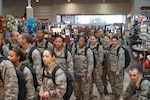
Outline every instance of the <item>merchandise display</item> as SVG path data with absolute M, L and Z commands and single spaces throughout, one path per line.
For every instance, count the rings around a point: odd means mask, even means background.
M 149 56 L 150 58 L 150 51 L 149 53 L 150 49 L 150 32 L 149 34 L 150 28 L 150 23 L 143 14 L 140 16 L 139 15 L 138 25 L 137 30 L 138 30 L 136 34 L 138 34 L 139 38 L 140 41 L 141 39 L 141 43 L 140 44 L 136 44 L 132 46 L 133 53 L 136 58 L 137 56 L 137 61 L 142 63 L 143 71 L 144 74 L 149 74 L 150 72 L 150 61 Z

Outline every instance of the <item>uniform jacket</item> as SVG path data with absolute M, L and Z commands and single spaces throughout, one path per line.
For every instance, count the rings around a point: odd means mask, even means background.
M 38 79 L 40 86 L 38 87 L 39 91 L 48 91 L 50 95 L 50 99 L 49 97 L 48 100 L 63 100 L 63 95 L 65 94 L 67 85 L 66 79 L 66 75 L 65 74 L 62 70 L 63 69 L 58 69 L 55 74 L 55 81 L 57 85 L 56 86 L 51 78 L 44 77 L 42 76 L 43 74 L 43 70 L 40 71 L 40 77 Z M 44 71 L 44 76 L 49 76 L 51 77 L 52 72 L 55 66 L 58 66 L 55 64 L 50 68 L 48 70 L 47 66 Z
M 112 46 L 111 50 L 110 51 L 109 62 L 109 66 L 108 66 L 111 71 L 116 72 L 117 71 L 122 72 L 125 65 L 125 56 L 124 51 L 121 47 L 119 50 L 118 55 L 117 54 L 117 48 L 120 46 L 114 47 Z
M 110 51 L 110 46 L 111 44 L 106 45 L 104 44 L 103 43 L 104 56 L 104 68 L 107 68 L 108 66 L 109 59 Z
M 0 79 L 0 91 L 1 95 L 0 96 L 0 100 L 17 100 L 18 98 L 18 79 L 16 73 L 16 72 L 12 63 L 8 60 L 5 60 L 1 62 L 0 65 L 0 72 L 3 80 L 3 84 Z
M 67 51 L 68 54 L 66 55 L 68 55 L 66 60 L 65 58 L 65 50 L 64 47 L 61 51 L 57 51 L 55 48 L 54 51 L 56 55 L 55 62 L 54 60 L 55 64 L 56 64 L 62 68 L 64 70 L 69 72 L 72 76 L 73 78 L 74 76 L 73 63 L 73 59 L 71 54 L 70 51 Z
M 84 53 L 85 47 L 81 48 L 77 48 L 77 52 L 75 53 L 74 51 L 73 55 L 74 63 L 74 67 L 75 75 L 78 75 L 84 77 L 93 75 L 92 74 L 94 66 L 92 65 L 94 65 L 93 62 L 93 54 L 90 48 L 88 48 L 87 53 L 87 55 L 85 55 L 85 51 Z
M 93 52 L 94 52 L 96 60 L 96 65 L 97 63 L 96 67 L 101 67 L 102 69 L 102 64 L 104 56 L 103 47 L 100 45 L 99 44 L 98 50 L 97 52 L 97 47 L 98 43 L 97 43 L 94 45 L 90 44 L 90 47 Z
M 118 38 L 118 44 L 121 46 L 126 47 L 127 45 L 126 37 L 124 35 L 120 36 L 116 35 Z
M 42 62 L 41 53 L 36 49 L 33 51 L 31 56 L 32 56 L 33 63 L 30 61 L 29 60 L 28 55 L 30 50 L 32 46 L 30 44 L 29 47 L 25 50 L 27 51 L 24 51 L 26 55 L 27 53 L 27 58 L 23 63 L 27 64 L 28 66 L 32 66 L 36 71 L 37 75 L 40 71 L 42 66 Z
M 135 84 L 131 82 L 129 84 L 126 90 L 123 94 L 123 99 L 125 100 L 129 98 L 134 95 L 138 95 L 135 97 L 138 97 L 134 99 L 136 100 L 150 100 L 150 98 L 148 99 L 148 95 L 150 95 L 150 82 L 147 80 L 143 80 L 141 84 L 141 91 L 139 88 L 140 82 L 142 78 L 143 77 L 139 77 L 138 81 L 135 83 L 137 84 Z
M 45 39 L 44 38 L 40 44 L 38 40 L 37 43 L 37 47 L 38 49 L 41 53 L 44 52 L 45 48 L 45 44 L 47 40 Z M 53 46 L 49 41 L 46 49 L 53 49 Z M 36 42 L 33 44 L 34 47 Z

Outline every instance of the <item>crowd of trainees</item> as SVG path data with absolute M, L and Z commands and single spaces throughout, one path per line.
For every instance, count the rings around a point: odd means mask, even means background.
M 6 48 L 5 50 L 6 54 L 2 54 L 8 58 L 7 62 L 11 61 L 13 63 L 9 63 L 1 64 L 2 68 L 1 74 L 3 72 L 2 77 L 4 85 L 4 95 L 1 95 L 4 100 L 23 100 L 23 98 L 19 99 L 18 94 L 17 77 L 15 74 L 15 70 L 11 67 L 14 67 L 16 70 L 20 68 L 22 64 L 28 65 L 33 67 L 36 71 L 38 81 L 38 85 L 39 85 L 37 89 L 34 88 L 33 83 L 33 79 L 31 73 L 27 66 L 23 72 L 25 74 L 25 78 L 27 86 L 27 92 L 25 100 L 37 100 L 38 98 L 51 100 L 55 99 L 59 100 L 63 100 L 63 95 L 65 94 L 67 85 L 65 73 L 62 71 L 64 70 L 69 72 L 72 76 L 74 80 L 74 94 L 77 100 L 93 100 L 92 96 L 93 82 L 96 86 L 100 95 L 100 100 L 105 100 L 105 95 L 109 92 L 107 89 L 107 77 L 109 80 L 111 85 L 112 93 L 112 99 L 115 100 L 119 99 L 123 100 L 127 100 L 131 97 L 131 93 L 125 96 L 123 94 L 123 83 L 124 73 L 123 69 L 125 61 L 124 50 L 119 48 L 118 56 L 116 51 L 119 46 L 126 46 L 125 36 L 121 36 L 120 30 L 118 30 L 118 35 L 111 37 L 107 35 L 101 34 L 103 30 L 100 30 L 95 33 L 90 34 L 89 38 L 82 35 L 78 36 L 74 36 L 74 42 L 67 46 L 63 41 L 63 37 L 56 37 L 53 45 L 44 39 L 44 34 L 42 30 L 37 30 L 37 34 L 38 41 L 31 45 L 30 43 L 31 39 L 29 34 L 25 33 L 20 34 L 17 32 L 12 32 L 11 35 L 12 42 L 8 44 L 7 43 L 8 53 Z M 51 75 L 53 70 L 57 66 L 61 67 L 56 74 L 55 80 L 57 85 L 55 85 L 52 79 L 48 78 L 43 78 L 43 73 L 48 76 Z M 145 90 L 147 93 L 138 92 L 137 98 L 143 98 L 134 100 L 146 100 L 147 96 L 150 92 Z M 31 54 L 30 49 L 34 46 L 35 48 Z M 131 83 L 133 85 L 137 82 L 135 81 Z M 44 71 L 43 72 L 43 67 L 46 67 Z M 7 73 L 3 73 L 5 69 L 6 71 Z M 140 87 L 144 90 L 146 88 Z M 7 72 L 9 68 L 10 72 Z M 42 59 L 43 61 L 44 64 L 42 64 Z M 93 59 L 95 55 L 95 60 Z M 139 77 L 141 75 L 138 73 Z M 8 78 L 3 78 L 6 76 Z M 130 92 L 129 90 L 125 92 Z M 96 64 L 93 63 L 96 62 Z

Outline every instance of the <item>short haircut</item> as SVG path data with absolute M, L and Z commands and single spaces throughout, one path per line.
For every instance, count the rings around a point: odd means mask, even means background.
M 42 31 L 43 35 L 44 34 L 44 30 L 42 29 L 37 29 L 36 32 L 38 31 Z
M 127 70 L 129 71 L 127 72 L 137 70 L 139 74 L 140 73 L 141 75 L 142 72 L 139 67 L 131 67 Z

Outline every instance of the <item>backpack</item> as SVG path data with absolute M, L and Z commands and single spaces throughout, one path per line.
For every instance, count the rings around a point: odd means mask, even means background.
M 16 70 L 16 74 L 18 78 L 18 85 L 19 89 L 18 96 L 18 100 L 25 100 L 26 99 L 27 89 L 26 85 L 25 76 L 22 69 L 20 67 L 19 71 L 17 68 Z
M 64 52 L 64 57 L 60 57 L 56 55 L 55 57 L 58 58 L 65 58 L 67 60 L 68 55 L 68 51 L 65 47 Z
M 94 66 L 94 68 L 96 68 L 97 62 L 96 57 L 94 52 L 92 51 L 93 53 Z M 92 50 L 94 49 L 96 48 L 96 52 L 97 51 L 98 51 L 100 44 L 97 44 L 95 48 L 94 46 L 94 48 L 90 49 Z M 88 47 L 90 48 L 90 44 Z
M 0 58 L 0 63 L 4 60 L 8 60 L 8 58 L 3 56 L 1 57 Z M 1 75 L 1 71 L 0 73 L 0 79 L 3 83 L 3 79 Z
M 48 47 L 48 41 L 46 41 L 45 44 L 45 49 L 49 48 Z M 38 47 L 37 40 L 35 43 L 35 47 L 37 48 Z
M 36 91 L 38 86 L 37 76 L 36 78 L 36 73 L 35 69 L 32 68 L 34 67 L 31 67 L 25 64 L 22 64 L 20 69 L 23 71 L 25 67 L 29 67 L 28 68 L 30 71 L 32 75 L 33 79 L 33 84 Z
M 3 52 L 4 54 L 3 48 L 3 44 L 0 44 L 0 53 L 3 57 L 4 55 Z
M 141 90 L 141 85 L 144 80 L 148 80 L 150 84 L 150 77 L 148 77 L 144 75 L 143 76 L 139 84 L 139 90 Z M 150 93 L 148 97 L 149 99 L 150 97 Z M 150 87 L 149 88 L 150 90 Z
M 66 71 L 63 72 L 65 73 L 67 80 L 67 85 L 66 92 L 63 97 L 64 100 L 69 100 L 73 92 L 74 88 L 73 83 L 73 79 L 71 75 L 71 74 Z M 60 67 L 59 66 L 55 66 L 54 70 L 53 68 L 52 76 L 50 77 L 44 75 L 45 66 L 43 69 L 43 74 L 42 75 L 44 79 L 44 77 L 51 78 L 52 79 L 55 85 L 57 85 L 55 81 L 55 75 L 58 69 L 60 69 Z
M 122 47 L 119 46 L 117 50 L 117 55 L 118 57 L 118 53 L 121 47 L 124 51 L 125 57 L 125 62 L 124 69 L 125 69 L 129 66 L 131 58 L 130 60 L 130 57 L 129 52 L 126 48 Z
M 97 63 L 95 55 L 95 53 L 91 50 L 93 54 L 93 65 L 95 69 L 97 64 Z M 89 47 L 90 46 L 86 47 L 85 46 L 84 52 L 84 54 L 87 58 L 87 51 Z M 97 50 L 98 50 L 99 44 L 97 44 L 96 49 Z M 75 54 L 77 53 L 77 49 L 76 47 Z M 80 55 L 79 53 L 78 55 Z M 93 47 L 93 49 L 94 49 L 94 48 Z

